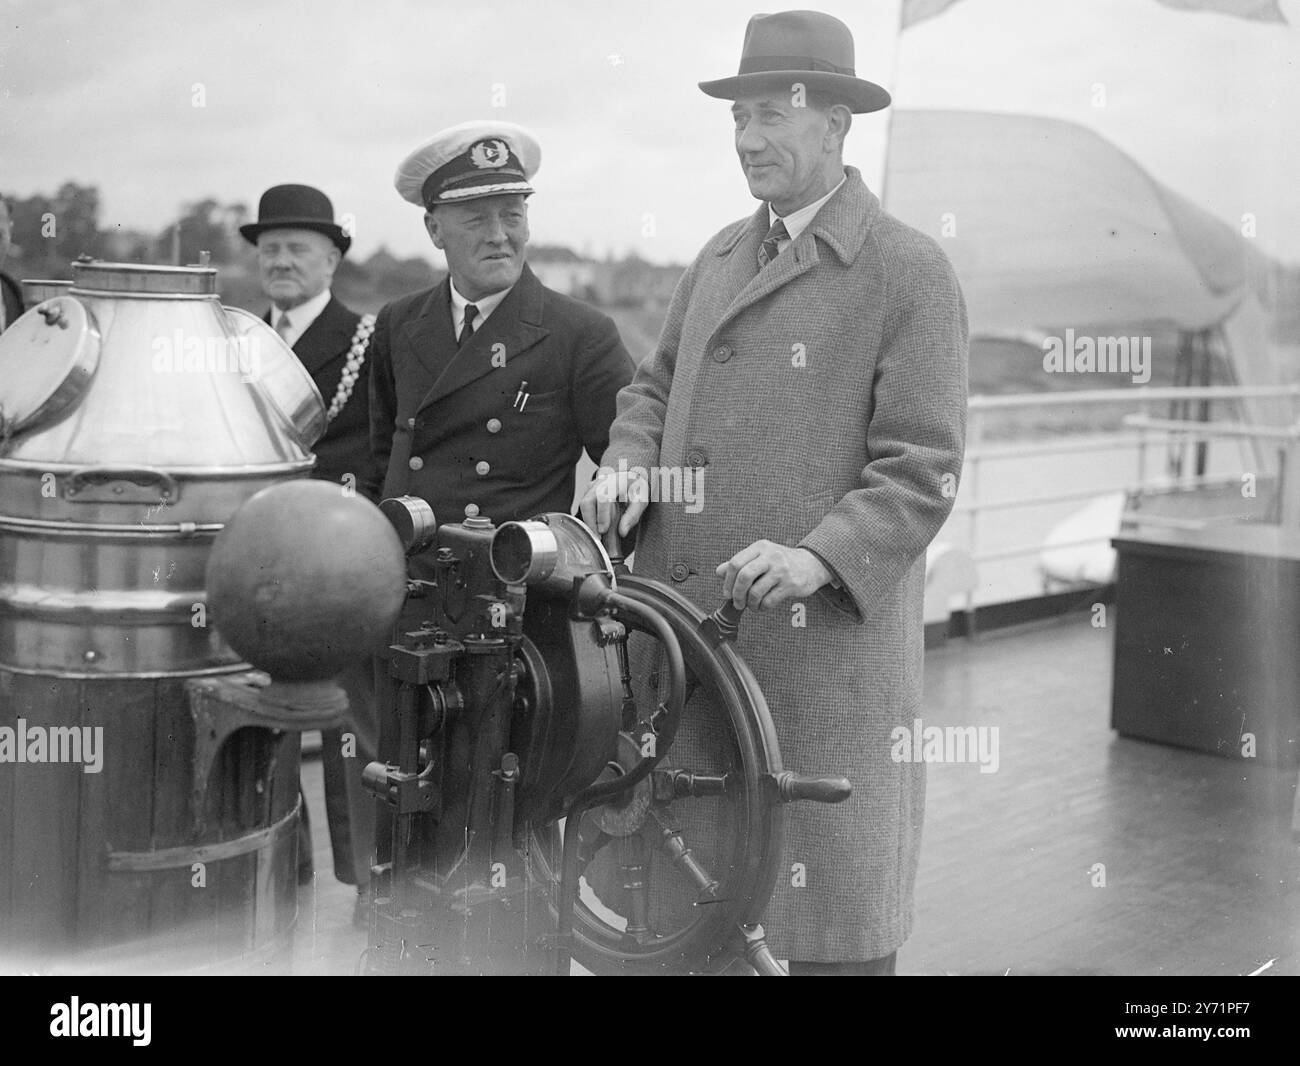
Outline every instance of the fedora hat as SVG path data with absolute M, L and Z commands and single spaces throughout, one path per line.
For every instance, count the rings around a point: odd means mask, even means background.
M 747 26 L 738 72 L 736 76 L 698 83 L 700 89 L 711 97 L 734 100 L 743 95 L 778 87 L 786 90 L 797 81 L 812 90 L 829 93 L 846 103 L 854 113 L 874 112 L 888 106 L 891 100 L 889 92 L 881 86 L 856 76 L 854 65 L 854 45 L 850 29 L 838 19 L 820 12 L 800 10 L 752 16 Z
M 313 187 L 297 184 L 284 184 L 267 189 L 259 201 L 257 222 L 240 226 L 240 233 L 248 242 L 255 245 L 261 233 L 274 229 L 308 229 L 325 234 L 345 255 L 352 240 L 339 225 L 335 225 L 332 203 L 324 193 Z

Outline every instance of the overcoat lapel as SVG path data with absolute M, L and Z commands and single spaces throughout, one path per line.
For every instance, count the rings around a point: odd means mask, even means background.
M 770 227 L 767 203 L 763 203 L 745 226 L 741 227 L 734 239 L 721 247 L 717 254 L 728 259 L 724 267 L 728 277 L 728 291 L 734 294 L 716 329 L 721 328 L 751 305 L 775 292 L 815 264 L 816 253 L 813 247 L 811 257 L 799 254 L 803 235 L 786 247 L 784 251 L 762 269 L 758 264 L 758 255 L 762 241 Z
M 450 304 L 450 279 L 444 278 L 426 300 L 419 315 L 404 324 L 402 331 L 404 341 L 412 350 L 419 365 L 427 374 L 427 383 L 422 383 L 426 389 L 435 382 L 444 370 L 455 351 L 455 343 Z
M 543 310 L 543 288 L 526 264 L 519 280 L 511 291 L 478 331 L 458 350 L 453 349 L 453 353 L 420 403 L 421 410 L 484 376 L 501 365 L 500 356 L 507 362 L 528 350 L 548 335 L 549 331 L 541 325 Z M 451 329 L 449 290 L 445 303 L 448 335 Z
M 739 228 L 732 238 L 718 249 L 717 254 L 724 262 L 720 264 L 725 286 L 725 297 L 729 308 L 735 306 L 742 293 L 756 281 L 759 271 L 757 257 L 763 239 L 769 228 L 767 203 L 762 203 L 746 225 Z
M 816 238 L 821 237 L 845 266 L 854 261 L 862 247 L 879 206 L 878 199 L 864 186 L 855 168 L 846 168 L 847 180 L 821 209 L 807 228 L 764 268 L 758 266 L 758 251 L 770 226 L 767 203 L 762 204 L 746 225 L 741 227 L 733 238 L 718 249 L 717 255 L 727 260 L 723 267 L 727 278 L 727 291 L 734 294 L 715 330 L 719 330 L 747 308 L 776 292 L 817 265 L 820 259 Z

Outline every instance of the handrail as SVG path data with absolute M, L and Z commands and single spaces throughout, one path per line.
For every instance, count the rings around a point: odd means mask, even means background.
M 1133 527 L 1144 525 L 1194 531 L 1204 529 L 1208 524 L 1205 520 L 1183 518 L 1176 516 L 1137 514 L 1127 519 L 1122 525 Z
M 979 412 L 1006 409 L 1101 404 L 1131 404 L 1177 400 L 1275 398 L 1300 397 L 1300 385 L 1282 386 L 1204 386 L 1172 387 L 1164 386 L 1071 391 L 1036 394 L 976 395 L 968 399 L 968 408 Z
M 1181 434 L 1192 434 L 1201 436 L 1242 437 L 1257 437 L 1267 439 L 1300 440 L 1300 424 L 1289 426 L 1252 425 L 1240 423 L 1215 423 L 1190 420 L 1158 419 L 1138 414 L 1124 416 L 1124 424 Z
M 1126 434 L 1110 433 L 1080 433 L 1060 441 L 1050 442 L 1035 440 L 1031 443 L 1026 442 L 991 445 L 977 449 L 968 447 L 965 454 L 968 459 L 980 458 L 995 459 L 1018 458 L 1026 454 L 1042 455 L 1077 451 L 1084 443 L 1091 452 L 1117 450 L 1137 445 L 1143 442 L 1144 435 L 1139 433 Z
M 1080 490 L 1041 496 L 1010 498 L 979 504 L 981 510 L 988 511 L 1024 508 L 1081 500 L 1094 500 L 1100 496 L 1119 493 L 1129 494 L 1141 491 L 1159 491 L 1176 488 L 1204 487 L 1217 485 L 1240 484 L 1240 479 L 1235 476 L 1190 475 L 1182 478 L 1158 478 L 1139 484 L 1126 484 L 1117 486 L 1100 493 L 1096 490 Z M 953 507 L 952 514 L 963 514 L 972 509 L 963 502 Z
M 1296 401 L 1300 399 L 1300 384 L 1273 386 L 1232 386 L 1142 387 L 1027 394 L 981 395 L 969 399 L 970 422 L 964 475 L 954 516 L 960 515 L 966 527 L 966 550 L 976 562 L 1033 555 L 1049 547 L 1044 542 L 1011 549 L 979 550 L 980 518 L 984 512 L 1005 512 L 1123 492 L 1130 494 L 1174 488 L 1229 484 L 1237 479 L 1224 476 L 1147 477 L 1147 450 L 1152 446 L 1177 440 L 1222 438 L 1243 441 L 1272 441 L 1281 453 L 1280 473 L 1300 468 L 1300 419 L 1289 425 L 1250 425 L 1239 421 L 1214 423 L 1152 417 L 1144 410 L 1123 415 L 1121 421 L 1127 432 L 1080 433 L 1063 440 L 987 444 L 985 435 L 989 416 L 1002 412 L 1082 406 L 1142 406 L 1173 401 L 1272 399 Z M 980 471 L 984 462 L 1084 450 L 1089 454 L 1137 448 L 1138 481 L 1092 490 L 1019 495 L 992 501 L 981 500 Z M 1300 493 L 1283 494 L 1282 522 L 1300 521 Z M 1108 536 L 1052 545 L 1051 549 L 1107 541 Z M 974 609 L 974 591 L 967 593 L 967 611 Z

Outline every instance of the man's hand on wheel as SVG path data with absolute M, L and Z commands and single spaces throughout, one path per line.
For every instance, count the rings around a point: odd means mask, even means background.
M 618 528 L 619 536 L 626 536 L 637 523 L 650 502 L 649 486 L 645 478 L 635 472 L 617 471 L 609 467 L 601 467 L 578 504 L 584 522 L 599 535 L 604 534 L 609 527 L 616 502 L 626 503 Z
M 753 543 L 719 566 L 715 572 L 723 578 L 723 596 L 730 599 L 737 608 L 752 607 L 760 609 L 772 608 L 793 600 L 809 596 L 833 578 L 831 572 L 817 555 L 806 549 L 788 547 L 765 539 Z

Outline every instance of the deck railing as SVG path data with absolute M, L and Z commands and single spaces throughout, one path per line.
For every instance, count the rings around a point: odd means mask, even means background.
M 1010 548 L 985 548 L 981 543 L 981 517 L 990 512 L 1012 512 L 1046 504 L 1091 500 L 1106 492 L 1134 493 L 1228 483 L 1239 479 L 1192 474 L 1173 477 L 1148 475 L 1148 452 L 1153 443 L 1181 438 L 1193 443 L 1219 438 L 1277 442 L 1280 451 L 1279 482 L 1291 471 L 1290 483 L 1281 493 L 1283 523 L 1300 523 L 1300 420 L 1290 426 L 1158 418 L 1149 413 L 1152 405 L 1177 401 L 1291 400 L 1296 412 L 1300 398 L 1300 385 L 1247 387 L 1223 386 L 1183 387 L 1149 387 L 1040 394 L 982 395 L 970 399 L 965 472 L 953 514 L 965 517 L 967 539 L 965 548 L 977 564 L 1029 555 L 1043 551 L 1044 543 L 1023 544 Z M 1138 480 L 1125 481 L 1106 489 L 1067 490 L 1013 495 L 994 500 L 983 499 L 980 476 L 985 464 L 1079 450 L 1079 438 L 989 443 L 989 424 L 1011 412 L 1097 406 L 1137 408 L 1122 419 L 1125 431 L 1087 435 L 1090 459 L 1102 452 L 1138 451 Z M 1099 535 L 1065 543 L 1053 543 L 1053 549 L 1100 543 L 1109 538 Z M 967 596 L 967 610 L 973 608 L 973 593 Z

